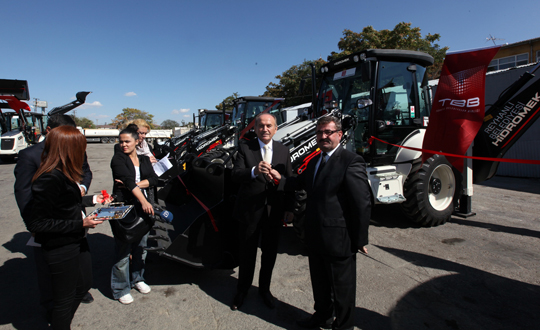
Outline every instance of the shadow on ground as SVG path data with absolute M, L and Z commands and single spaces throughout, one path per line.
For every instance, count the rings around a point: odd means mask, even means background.
M 496 275 L 457 263 L 423 254 L 379 246 L 383 250 L 407 261 L 417 266 L 444 270 L 455 274 L 439 277 L 423 283 L 414 288 L 402 297 L 391 312 L 391 328 L 402 330 L 437 329 L 536 329 L 540 329 L 540 287 Z
M 480 183 L 478 185 L 497 188 L 502 189 L 512 190 L 536 194 L 540 194 L 540 179 L 536 178 L 524 178 L 510 177 L 496 176 L 488 180 Z

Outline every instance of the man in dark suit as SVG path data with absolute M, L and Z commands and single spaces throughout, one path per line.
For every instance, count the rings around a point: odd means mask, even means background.
M 278 239 L 285 211 L 292 211 L 292 203 L 287 200 L 282 188 L 272 180 L 268 175 L 271 169 L 278 173 L 288 176 L 292 175 L 292 168 L 288 148 L 272 139 L 277 130 L 276 118 L 272 114 L 264 113 L 258 115 L 255 119 L 255 131 L 257 138 L 245 143 L 241 141 L 232 172 L 232 180 L 240 185 L 234 211 L 234 215 L 239 222 L 239 238 L 240 246 L 238 288 L 231 309 L 236 310 L 242 306 L 245 297 L 253 281 L 258 243 L 260 238 L 262 251 L 258 293 L 269 308 L 275 308 L 275 300 L 270 291 L 271 276 L 277 255 Z
M 308 329 L 318 327 L 338 329 L 353 329 L 356 287 L 356 252 L 367 253 L 368 231 L 371 209 L 371 192 L 367 176 L 365 163 L 362 157 L 343 148 L 339 143 L 342 137 L 341 124 L 338 118 L 328 116 L 320 119 L 317 123 L 317 142 L 322 155 L 308 164 L 307 169 L 297 178 L 286 178 L 286 190 L 302 188 L 307 192 L 306 218 L 304 232 L 308 253 L 309 265 L 316 311 L 308 320 L 299 320 L 297 324 Z M 271 177 L 284 181 L 277 172 L 271 171 Z
M 17 163 L 14 170 L 15 181 L 14 190 L 16 200 L 22 218 L 27 220 L 31 209 L 30 202 L 32 198 L 31 186 L 33 177 L 41 163 L 41 157 L 45 144 L 44 140 L 34 145 L 19 152 Z M 34 246 L 34 253 L 37 269 L 38 285 L 40 292 L 40 303 L 44 306 L 46 310 L 50 310 L 52 302 L 52 294 L 48 269 L 42 254 L 41 247 L 31 239 L 28 245 Z M 64 125 L 76 126 L 72 118 L 67 115 L 52 115 L 48 120 L 45 135 L 56 127 Z M 80 185 L 81 195 L 84 196 L 88 190 L 93 176 L 87 161 L 86 152 L 83 167 L 83 177 Z M 93 301 L 93 298 L 89 292 L 83 299 L 83 303 L 89 303 Z

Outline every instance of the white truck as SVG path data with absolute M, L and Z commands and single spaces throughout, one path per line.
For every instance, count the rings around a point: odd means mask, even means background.
M 20 151 L 43 140 L 48 117 L 57 114 L 63 114 L 85 103 L 86 96 L 91 92 L 78 92 L 76 95 L 76 100 L 62 106 L 56 107 L 47 113 L 30 112 L 30 108 L 27 103 L 22 102 L 30 100 L 28 84 L 26 80 L 0 79 L 0 159 L 4 162 L 11 162 L 17 157 Z

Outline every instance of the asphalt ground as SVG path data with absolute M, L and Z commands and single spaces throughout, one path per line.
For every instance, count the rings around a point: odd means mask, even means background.
M 496 177 L 482 185 L 475 185 L 472 207 L 477 216 L 465 219 L 454 217 L 447 223 L 435 228 L 420 228 L 407 221 L 396 206 L 376 207 L 373 213 L 370 234 L 369 256 L 357 256 L 357 289 L 355 326 L 363 329 L 540 329 L 540 180 Z M 92 251 L 94 284 L 91 292 L 96 300 L 90 304 L 81 304 L 72 323 L 72 329 L 298 329 L 295 320 L 307 317 L 314 311 L 307 261 L 302 244 L 296 239 L 293 227 L 284 228 L 271 289 L 278 301 L 275 309 L 269 310 L 257 296 L 257 277 L 240 311 L 231 311 L 229 307 L 235 292 L 238 270 L 200 270 L 151 254 L 147 258 L 146 278 L 153 291 L 146 296 L 132 290 L 135 301 L 132 305 L 122 305 L 112 298 L 109 286 L 114 244 L 109 225 L 105 223 L 88 234 Z M 13 164 L 0 164 L 0 225 L 0 329 L 47 329 L 41 313 L 32 250 L 26 245 L 29 235 L 20 217 L 13 193 Z M 97 193 L 103 189 L 112 190 L 112 180 L 109 165 L 113 152 L 113 145 L 89 144 L 87 151 L 94 178 L 89 193 Z

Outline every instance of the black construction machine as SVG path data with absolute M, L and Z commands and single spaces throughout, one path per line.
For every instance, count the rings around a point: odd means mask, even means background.
M 454 212 L 462 192 L 462 175 L 441 155 L 436 154 L 423 163 L 421 149 L 431 110 L 431 88 L 428 83 L 426 68 L 434 62 L 431 56 L 423 52 L 403 50 L 373 49 L 353 54 L 324 65 L 317 79 L 313 79 L 313 91 L 317 90 L 314 81 L 320 82 L 318 93 L 314 92 L 311 111 L 305 116 L 286 123 L 279 123 L 279 129 L 273 138 L 289 146 L 294 171 L 299 175 L 320 152 L 315 138 L 316 120 L 322 116 L 332 115 L 341 118 L 344 134 L 341 143 L 347 149 L 362 155 L 366 162 L 374 204 L 400 204 L 405 217 L 424 226 L 435 226 L 446 222 Z M 197 267 L 234 267 L 236 263 L 235 221 L 231 216 L 236 197 L 236 188 L 230 183 L 230 171 L 235 149 L 218 147 L 193 159 L 187 164 L 186 173 L 160 191 L 160 197 L 178 220 L 166 228 L 164 226 L 155 239 L 157 246 L 150 249 L 164 256 Z M 486 123 L 489 127 L 490 115 L 501 123 L 506 122 L 497 114 L 517 98 L 522 98 L 521 104 L 528 106 L 527 116 L 514 131 L 527 129 L 538 116 L 540 107 L 538 100 L 540 82 L 535 82 L 523 92 L 519 91 L 523 85 L 510 89 L 503 99 L 486 113 Z M 245 104 L 237 103 L 233 112 L 233 124 L 237 128 L 239 140 L 253 138 L 253 122 L 248 121 L 257 113 L 251 113 L 247 99 Z M 301 237 L 305 193 L 297 192 L 295 227 Z M 495 152 L 484 152 L 484 157 L 501 157 L 505 153 L 498 148 Z M 490 136 L 487 127 L 478 134 L 477 140 Z M 266 103 L 266 111 L 274 107 Z M 515 142 L 517 137 L 504 146 L 508 146 Z M 312 77 L 317 76 L 313 69 Z M 279 113 L 278 107 L 273 112 Z
M 175 215 L 172 223 L 158 222 L 155 227 L 156 234 L 149 237 L 152 246 L 148 250 L 195 267 L 206 268 L 234 268 L 236 264 L 234 245 L 236 222 L 231 218 L 230 205 L 234 205 L 235 189 L 230 183 L 230 173 L 233 159 L 239 139 L 252 139 L 255 135 L 253 129 L 255 116 L 263 111 L 276 115 L 281 124 L 281 98 L 259 97 L 242 97 L 234 100 L 234 108 L 229 120 L 222 125 L 206 130 L 193 130 L 177 141 L 172 140 L 178 148 L 174 151 L 177 158 L 177 165 L 164 174 L 165 180 L 163 188 L 158 191 L 158 200 Z

